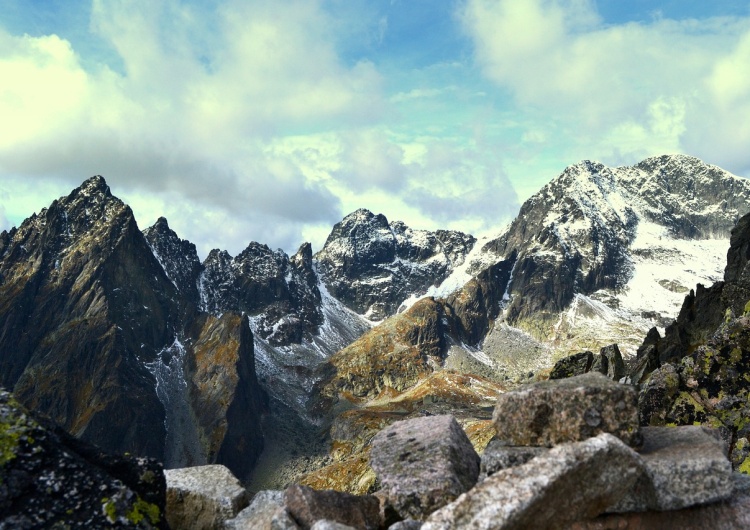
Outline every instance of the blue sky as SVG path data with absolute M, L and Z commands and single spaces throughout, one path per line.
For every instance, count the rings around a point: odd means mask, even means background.
M 518 212 L 519 204 L 568 165 L 590 158 L 611 165 L 628 165 L 657 154 L 679 152 L 694 155 L 744 177 L 750 175 L 750 1 L 715 2 L 590 0 L 162 0 L 5 0 L 0 16 L 0 229 L 8 229 L 95 173 L 104 175 L 113 191 L 132 206 L 142 229 L 164 214 L 181 237 L 195 241 L 202 256 L 215 247 L 237 254 L 253 239 L 292 252 L 305 240 L 319 250 L 332 225 L 355 208 L 365 207 L 416 228 L 457 228 L 477 234 L 496 232 Z

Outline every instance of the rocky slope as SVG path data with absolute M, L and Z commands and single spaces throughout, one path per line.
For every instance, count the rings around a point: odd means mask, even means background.
M 102 443 L 109 449 L 162 457 L 171 465 L 219 461 L 231 462 L 240 476 L 252 466 L 262 444 L 259 415 L 270 406 L 271 415 L 299 417 L 300 432 L 315 434 L 308 407 L 312 389 L 314 414 L 332 419 L 346 407 L 367 407 L 379 399 L 401 399 L 414 389 L 452 374 L 472 373 L 499 389 L 523 381 L 564 354 L 619 343 L 625 357 L 632 356 L 649 328 L 667 326 L 681 306 L 683 297 L 695 283 L 709 284 L 720 277 L 730 229 L 750 207 L 750 183 L 688 156 L 666 156 L 649 159 L 633 167 L 609 168 L 591 161 L 573 165 L 523 204 L 519 217 L 498 237 L 482 242 L 461 232 L 416 230 L 361 209 L 337 223 L 319 253 L 304 243 L 293 256 L 252 241 L 237 257 L 216 249 L 201 262 L 192 243 L 181 239 L 162 217 L 141 234 L 129 208 L 111 194 L 102 177 L 96 177 L 0 238 L 0 384 L 14 390 L 23 402 L 48 414 L 76 435 Z M 712 325 L 684 333 L 700 338 L 712 332 Z M 239 463 L 240 447 L 251 447 L 249 459 Z M 483 390 L 468 400 L 490 398 Z M 700 314 L 706 297 L 696 294 Z M 265 421 L 266 429 L 278 429 L 277 422 Z M 282 428 L 272 439 L 288 438 Z M 271 398 L 267 405 L 261 386 Z
M 97 443 L 108 450 L 154 457 L 176 466 L 200 460 L 226 462 L 240 474 L 246 473 L 262 449 L 262 438 L 258 429 L 264 399 L 255 376 L 252 337 L 247 318 L 228 313 L 219 322 L 199 312 L 190 296 L 189 267 L 170 278 L 151 248 L 163 248 L 150 243 L 139 230 L 130 208 L 112 195 L 103 178 L 95 176 L 0 238 L 0 385 L 13 390 L 20 401 L 33 410 L 44 413 L 74 435 Z M 211 373 L 220 372 L 219 407 L 210 409 L 211 418 L 203 421 L 206 402 L 201 386 L 207 379 L 198 375 L 198 384 L 189 384 L 191 369 L 204 356 L 212 359 Z

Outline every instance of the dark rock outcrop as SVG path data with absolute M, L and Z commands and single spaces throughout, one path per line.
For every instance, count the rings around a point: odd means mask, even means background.
M 388 503 L 402 518 L 425 519 L 429 514 L 447 504 L 475 485 L 479 472 L 479 458 L 466 435 L 453 417 L 445 415 L 411 419 L 394 423 L 375 436 L 370 456 L 370 462 L 382 485 Z
M 172 341 L 179 327 L 178 293 L 158 262 L 138 228 L 131 210 L 111 194 L 103 178 L 93 177 L 71 193 L 25 221 L 9 240 L 0 257 L 0 385 L 13 389 L 19 400 L 31 409 L 45 413 L 74 435 L 96 443 L 109 450 L 162 458 L 164 453 L 164 409 L 156 394 L 155 381 L 144 364 L 154 360 L 158 352 Z
M 403 301 L 413 294 L 423 294 L 429 286 L 439 284 L 452 270 L 455 266 L 460 265 L 474 244 L 476 238 L 460 232 L 448 231 L 430 232 L 412 229 L 400 222 L 391 223 L 381 214 L 375 215 L 367 210 L 360 208 L 335 225 L 322 250 L 315 255 L 321 276 L 329 291 L 349 308 L 374 320 L 380 320 L 395 313 Z
M 3 236 L 0 258 L 0 384 L 11 389 L 25 406 L 45 414 L 76 437 L 96 443 L 108 451 L 154 457 L 174 466 L 223 461 L 244 477 L 263 446 L 259 421 L 265 402 L 255 374 L 252 336 L 246 319 L 227 311 L 219 320 L 199 311 L 198 264 L 194 245 L 179 239 L 162 218 L 144 234 L 139 230 L 130 208 L 112 195 L 103 178 L 95 177 Z M 221 390 L 206 390 L 209 384 L 221 383 Z
M 46 420 L 32 415 L 7 392 L 0 390 L 0 528 L 18 529 L 78 527 L 99 528 L 117 527 L 124 528 L 167 528 L 165 517 L 165 481 L 162 466 L 154 460 L 127 456 L 116 456 L 103 453 L 96 447 L 72 437 Z
M 596 371 L 571 378 L 534 383 L 500 395 L 492 417 L 498 433 L 498 439 L 505 441 L 510 445 L 531 446 L 553 446 L 560 443 L 583 440 L 603 432 L 613 434 L 631 446 L 639 445 L 637 400 L 638 394 L 632 386 L 616 383 Z

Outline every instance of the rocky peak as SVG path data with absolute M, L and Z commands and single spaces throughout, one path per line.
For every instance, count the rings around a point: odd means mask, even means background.
M 200 302 L 198 282 L 203 267 L 198 257 L 195 245 L 189 241 L 180 239 L 176 233 L 169 227 L 167 219 L 163 217 L 159 217 L 155 224 L 142 232 L 154 255 L 161 265 L 167 275 L 183 296 L 187 298 L 196 308 Z
M 476 241 L 472 236 L 454 231 L 444 231 L 434 232 L 411 229 L 402 221 L 390 222 L 381 214 L 375 215 L 368 210 L 360 209 L 347 216 L 335 225 L 322 250 L 315 256 L 323 281 L 331 293 L 349 308 L 374 320 L 380 320 L 395 313 L 404 300 L 413 295 L 423 295 L 431 285 L 436 285 L 443 281 L 455 267 L 460 266 Z

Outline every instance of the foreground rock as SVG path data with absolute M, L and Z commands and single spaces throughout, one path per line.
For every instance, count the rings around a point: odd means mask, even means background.
M 570 526 L 568 530 L 682 530 L 687 529 L 734 530 L 750 528 L 750 479 L 745 475 L 734 473 L 733 478 L 735 488 L 732 497 L 724 501 L 677 510 L 661 512 L 653 511 L 622 514 L 615 514 L 603 515 L 592 520 L 578 522 Z
M 248 494 L 228 469 L 221 465 L 210 465 L 166 471 L 167 489 L 167 515 L 170 526 L 175 529 L 186 528 L 197 530 L 222 528 L 226 520 L 234 518 L 248 503 Z
M 166 528 L 164 517 L 165 482 L 161 465 L 152 460 L 106 455 L 92 445 L 72 437 L 46 421 L 32 416 L 8 392 L 0 391 L 0 528 L 14 529 L 84 527 L 89 528 L 106 528 L 116 526 L 122 528 Z
M 493 438 L 485 449 L 481 457 L 479 482 L 483 480 L 489 476 L 501 470 L 524 464 L 533 458 L 546 453 L 549 449 L 545 447 L 527 447 L 509 446 L 500 440 Z
M 479 458 L 466 435 L 453 417 L 448 415 L 423 417 L 394 423 L 382 431 L 373 439 L 370 462 L 383 486 L 383 490 L 389 503 L 402 518 L 423 519 L 432 512 L 450 502 L 476 484 L 479 471 Z
M 640 452 L 644 465 L 635 487 L 609 511 L 614 512 L 625 512 L 655 510 L 659 511 L 676 510 L 699 504 L 707 504 L 728 498 L 732 494 L 733 488 L 731 464 L 723 452 L 723 443 L 700 426 L 685 426 L 672 428 L 647 427 L 642 430 L 644 442 Z
M 592 372 L 567 379 L 538 382 L 499 396 L 493 416 L 499 439 L 516 446 L 553 446 L 560 443 L 580 441 L 604 432 L 613 434 L 632 447 L 639 444 L 638 425 L 637 392 L 632 386 L 617 383 L 599 373 Z
M 564 528 L 575 521 L 595 517 L 623 495 L 636 481 L 641 464 L 640 459 L 636 453 L 614 436 L 604 433 L 582 442 L 560 445 L 523 465 L 499 471 L 450 504 L 432 514 L 421 530 L 540 528 Z
M 295 485 L 288 487 L 284 494 L 284 499 L 287 511 L 302 530 L 307 530 L 313 527 L 318 521 L 326 521 L 352 527 L 363 530 L 377 530 L 380 525 L 380 504 L 377 498 L 373 496 L 358 496 L 330 490 L 317 491 L 305 486 Z

